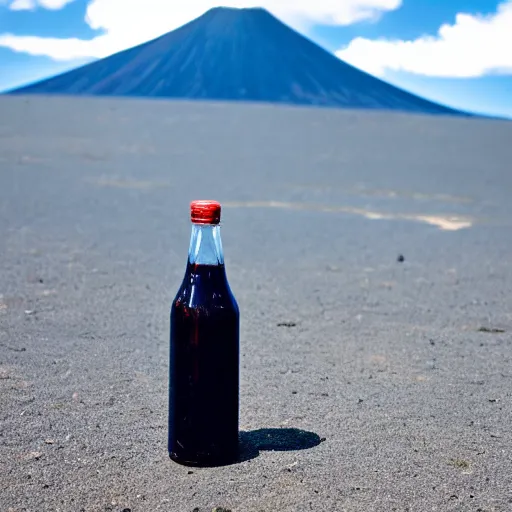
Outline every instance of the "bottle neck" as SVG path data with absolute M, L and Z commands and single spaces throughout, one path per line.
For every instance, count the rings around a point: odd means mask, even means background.
M 200 224 L 192 224 L 192 228 L 191 235 L 188 258 L 189 264 L 198 265 L 224 265 L 224 259 L 220 229 L 220 225 Z

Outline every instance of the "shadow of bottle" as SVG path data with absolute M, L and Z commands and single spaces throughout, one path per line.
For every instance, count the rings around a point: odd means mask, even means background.
M 309 449 L 319 445 L 323 440 L 315 433 L 295 428 L 264 428 L 256 430 L 240 432 L 240 454 L 238 462 L 241 462 L 256 458 L 261 451 L 293 451 Z

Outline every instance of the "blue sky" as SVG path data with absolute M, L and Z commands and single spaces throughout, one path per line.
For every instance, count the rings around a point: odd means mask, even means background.
M 246 0 L 226 0 L 221 5 L 239 7 L 264 6 L 281 19 L 348 62 L 405 89 L 448 105 L 472 111 L 512 117 L 512 1 L 473 0 L 319 0 L 300 2 L 293 0 L 262 0 L 256 3 Z M 158 36 L 179 26 L 218 3 L 205 0 L 175 2 L 171 0 L 0 0 L 0 92 L 55 74 Z

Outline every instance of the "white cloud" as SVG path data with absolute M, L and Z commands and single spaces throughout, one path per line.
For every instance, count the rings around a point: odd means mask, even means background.
M 15 0 L 9 5 L 9 9 L 17 11 L 18 10 L 32 10 L 36 8 L 36 5 L 35 0 Z
M 49 56 L 56 60 L 93 57 L 100 58 L 159 36 L 182 25 L 205 12 L 216 4 L 210 0 L 91 0 L 87 8 L 86 21 L 91 28 L 101 30 L 105 33 L 91 40 L 46 38 L 8 34 L 0 34 L 0 45 L 24 53 Z M 297 28 L 303 29 L 314 24 L 346 25 L 366 19 L 374 19 L 384 12 L 394 10 L 401 6 L 402 0 L 244 0 L 222 0 L 222 5 L 229 7 L 249 7 L 260 6 L 266 8 L 282 20 Z M 71 0 L 36 0 L 41 5 L 46 5 L 62 3 Z
M 347 47 L 336 52 L 337 56 L 350 63 L 375 75 L 383 76 L 387 70 L 404 71 L 428 76 L 469 78 L 492 74 L 512 74 L 512 0 L 508 0 L 499 5 L 495 13 L 488 15 L 473 15 L 462 13 L 457 14 L 454 25 L 445 24 L 440 27 L 436 36 L 425 36 L 411 41 L 395 40 L 371 40 L 356 37 Z
M 26 53 L 36 56 L 49 56 L 57 61 L 64 61 L 97 56 L 101 56 L 108 47 L 110 42 L 106 36 L 100 36 L 92 40 L 88 41 L 75 38 L 64 39 L 52 38 L 45 38 L 34 36 L 18 36 L 11 34 L 2 34 L 0 37 L 0 47 L 7 47 L 17 52 Z M 67 42 L 62 45 L 62 41 Z
M 33 10 L 39 7 L 51 10 L 58 10 L 62 8 L 66 5 L 75 0 L 13 0 L 11 4 L 9 5 L 9 9 L 14 10 Z
M 38 4 L 42 7 L 47 9 L 56 10 L 63 8 L 66 5 L 74 1 L 75 0 L 38 0 Z

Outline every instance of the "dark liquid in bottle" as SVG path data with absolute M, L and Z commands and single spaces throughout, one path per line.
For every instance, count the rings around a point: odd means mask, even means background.
M 236 461 L 238 457 L 239 369 L 239 309 L 228 285 L 224 265 L 200 265 L 188 263 L 184 280 L 171 308 L 170 400 L 169 417 L 169 455 L 178 463 L 203 466 L 227 464 Z

